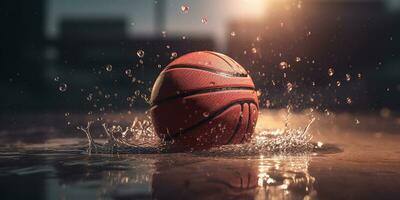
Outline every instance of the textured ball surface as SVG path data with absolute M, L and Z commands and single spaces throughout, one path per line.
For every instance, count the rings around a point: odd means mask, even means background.
M 242 143 L 248 140 L 254 131 L 255 126 L 258 116 L 258 100 L 253 81 L 245 69 L 231 58 L 225 55 L 219 53 L 207 51 L 188 53 L 176 59 L 172 62 L 161 72 L 154 85 L 151 96 L 152 106 L 150 110 L 155 130 L 159 137 L 177 147 L 185 149 L 202 149 L 227 144 L 235 144 Z

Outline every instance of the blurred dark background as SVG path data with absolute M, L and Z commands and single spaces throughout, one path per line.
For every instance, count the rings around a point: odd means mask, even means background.
M 361 0 L 289 0 L 189 1 L 161 0 L 156 1 L 100 0 L 77 1 L 47 0 L 24 1 L 20 0 L 5 0 L 1 3 L 1 58 L 0 87 L 1 91 L 0 108 L 2 113 L 36 112 L 114 112 L 122 110 L 146 109 L 151 87 L 159 72 L 175 57 L 192 51 L 207 50 L 219 51 L 232 57 L 249 70 L 260 92 L 261 106 L 272 108 L 282 108 L 289 104 L 296 109 L 314 108 L 320 110 L 363 112 L 374 112 L 384 110 L 400 111 L 400 5 L 397 1 Z

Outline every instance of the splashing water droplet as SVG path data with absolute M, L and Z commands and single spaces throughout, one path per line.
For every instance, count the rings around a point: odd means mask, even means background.
M 337 81 L 336 84 L 338 87 L 342 84 L 341 83 L 340 81 Z
M 201 18 L 201 23 L 203 24 L 207 24 L 208 22 L 207 16 L 205 16 Z
M 142 50 L 138 50 L 136 53 L 139 58 L 143 58 L 144 56 L 144 51 Z
M 112 68 L 113 68 L 111 64 L 109 64 L 105 66 L 105 69 L 110 72 L 111 70 L 112 72 Z
M 167 32 L 165 31 L 162 31 L 161 33 L 163 38 L 164 36 L 164 39 L 167 35 Z
M 355 124 L 360 124 L 360 122 L 356 117 L 355 122 Z
M 346 100 L 347 104 L 351 104 L 352 103 L 352 99 L 349 97 L 347 97 Z
M 334 74 L 334 69 L 333 68 L 329 68 L 328 70 L 328 74 L 329 76 L 333 76 Z
M 190 7 L 189 6 L 184 4 L 185 5 L 181 5 L 181 11 L 186 14 L 187 13 L 189 12 Z
M 346 76 L 346 81 L 350 81 L 351 79 L 351 75 L 349 74 L 344 75 Z
M 54 79 L 55 82 L 58 82 L 60 79 L 60 77 L 56 76 Z
M 317 147 L 320 148 L 322 147 L 324 143 L 320 141 L 317 142 Z
M 296 57 L 295 61 L 298 62 L 302 61 L 301 60 L 301 58 L 300 57 Z
M 270 108 L 271 107 L 271 103 L 270 100 L 267 99 L 265 104 L 267 108 Z
M 360 80 L 362 78 L 362 74 L 361 73 L 357 73 L 359 74 L 357 75 Z
M 67 84 L 63 83 L 62 82 L 59 86 L 59 91 L 64 92 L 67 90 Z
M 172 59 L 177 57 L 178 53 L 177 55 L 177 52 L 173 52 L 172 51 L 171 56 Z
M 237 36 L 235 35 L 237 34 L 233 31 L 229 34 L 233 37 Z
M 127 69 L 126 68 L 125 73 L 128 77 L 132 77 L 133 76 L 132 71 L 131 69 Z
M 293 84 L 289 82 L 287 84 L 287 91 L 290 92 L 291 92 L 293 88 Z
M 302 6 L 302 2 L 300 0 L 297 5 L 297 7 L 299 10 Z
M 209 115 L 209 113 L 207 112 L 203 112 L 203 114 L 201 114 L 205 117 L 208 117 Z
M 282 62 L 281 61 L 279 65 L 281 69 L 285 69 L 289 67 L 288 66 L 287 62 L 283 61 Z
M 87 101 L 91 101 L 93 97 L 93 94 L 91 92 L 86 98 Z
M 254 46 L 251 50 L 253 54 L 257 53 L 257 50 Z

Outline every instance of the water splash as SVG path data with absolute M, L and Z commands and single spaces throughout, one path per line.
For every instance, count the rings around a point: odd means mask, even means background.
M 218 155 L 232 156 L 245 155 L 256 155 L 263 154 L 261 155 L 272 154 L 289 154 L 304 153 L 311 152 L 314 148 L 315 144 L 311 143 L 312 135 L 309 131 L 310 126 L 316 120 L 313 117 L 309 122 L 306 127 L 302 128 L 293 129 L 288 127 L 288 122 L 285 122 L 285 128 L 281 129 L 268 129 L 257 132 L 252 138 L 249 143 L 244 144 L 232 145 L 228 145 L 222 146 L 209 150 L 208 153 Z
M 162 151 L 161 145 L 162 143 L 156 135 L 154 129 L 150 120 L 148 116 L 144 117 L 146 118 L 140 120 L 137 116 L 130 126 L 126 127 L 122 127 L 121 125 L 110 125 L 110 126 L 105 123 L 102 124 L 102 127 L 107 137 L 107 141 L 103 144 L 96 142 L 95 141 L 90 130 L 94 122 L 90 120 L 85 127 L 81 126 L 76 128 L 82 131 L 86 136 L 88 140 L 88 146 L 87 150 L 88 154 L 95 153 L 158 153 Z

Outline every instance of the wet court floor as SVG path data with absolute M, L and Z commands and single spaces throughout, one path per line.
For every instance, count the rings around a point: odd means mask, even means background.
M 243 155 L 220 153 L 216 151 L 189 153 L 140 154 L 136 153 L 126 154 L 89 154 L 81 148 L 86 141 L 84 137 L 75 130 L 66 128 L 57 117 L 47 115 L 34 119 L 30 116 L 22 117 L 13 120 L 2 117 L 2 138 L 0 154 L 0 183 L 1 199 L 216 199 L 400 199 L 400 119 L 395 117 L 384 117 L 365 114 L 355 115 L 343 114 L 319 114 L 309 130 L 313 137 L 313 144 L 322 148 L 316 150 L 292 153 L 254 153 Z M 284 111 L 263 112 L 259 120 L 258 129 L 271 129 L 283 127 Z M 289 121 L 291 127 L 303 127 L 309 118 L 308 114 L 300 113 L 291 115 Z M 22 123 L 21 128 L 16 130 L 15 126 Z

